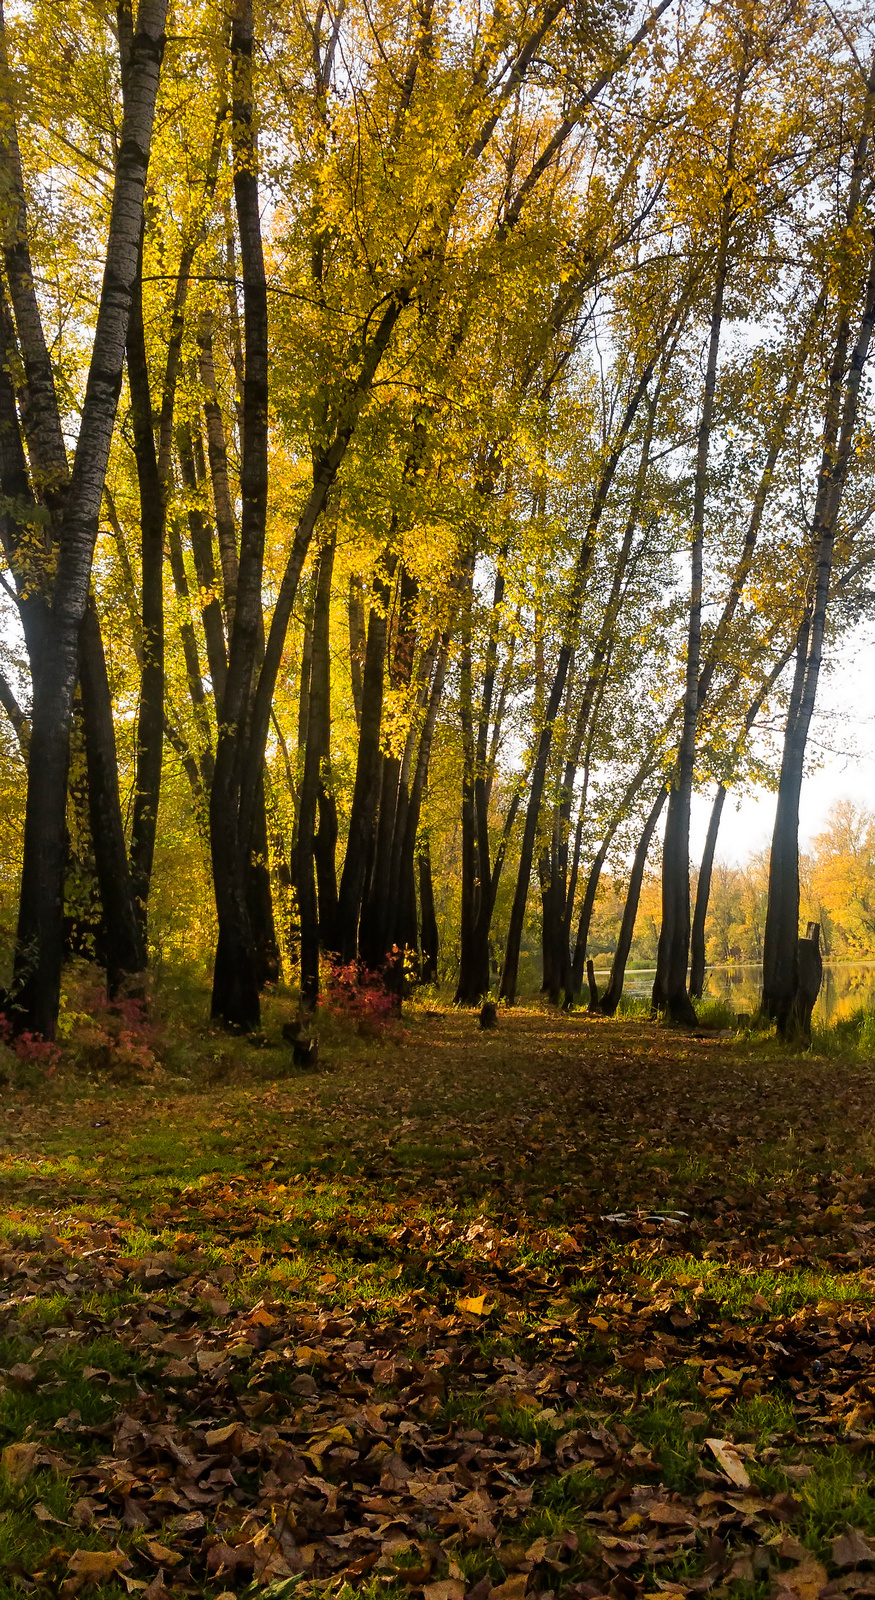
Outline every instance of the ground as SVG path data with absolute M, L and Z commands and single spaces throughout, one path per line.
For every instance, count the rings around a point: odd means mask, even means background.
M 640 1019 L 606 1021 L 525 1008 L 501 1014 L 497 1031 L 481 1033 L 472 1014 L 413 1006 L 403 1020 L 322 1018 L 318 1072 L 298 1072 L 280 1036 L 282 1002 L 269 1010 L 263 1047 L 212 1035 L 191 1015 L 163 1028 L 85 1024 L 57 1064 L 35 1056 L 2 1091 L 0 1302 L 0 1596 L 314 1596 L 356 1590 L 393 1600 L 520 1600 L 552 1593 L 579 1600 L 687 1593 L 805 1600 L 875 1592 L 875 1371 L 872 1342 L 875 1217 L 872 1063 L 782 1052 L 773 1042 L 675 1033 Z

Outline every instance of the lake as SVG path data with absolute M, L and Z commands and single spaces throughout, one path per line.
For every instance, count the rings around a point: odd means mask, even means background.
M 814 1013 L 814 1021 L 826 1025 L 861 1008 L 875 1011 L 875 962 L 825 963 L 822 988 Z M 705 996 L 727 1001 L 737 1013 L 754 1013 L 759 1002 L 761 970 L 757 964 L 709 967 L 706 978 Z M 649 999 L 654 976 L 654 969 L 627 971 L 624 994 L 631 997 Z M 606 972 L 601 978 L 600 989 L 607 980 Z

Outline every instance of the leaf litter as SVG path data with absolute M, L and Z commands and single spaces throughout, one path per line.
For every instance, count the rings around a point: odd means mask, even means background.
M 572 1600 L 732 1592 L 738 1584 L 763 1584 L 777 1600 L 875 1594 L 874 1530 L 854 1527 L 851 1517 L 811 1548 L 808 1478 L 838 1447 L 860 1466 L 861 1483 L 875 1440 L 871 1297 L 860 1286 L 869 1260 L 866 1173 L 817 1160 L 827 1118 L 819 1117 L 809 1152 L 817 1166 L 831 1166 L 829 1191 L 798 1163 L 714 1200 L 712 1178 L 690 1180 L 660 1206 L 640 1192 L 672 1182 L 665 1128 L 702 1113 L 711 1125 L 710 1154 L 719 1169 L 721 1138 L 753 1141 L 754 1106 L 732 1097 L 745 1077 L 768 1099 L 779 1073 L 726 1051 L 724 1089 L 714 1091 L 715 1058 L 706 1067 L 676 1039 L 656 1039 L 636 1069 L 619 1030 L 600 1030 L 577 1096 L 597 1114 L 586 1124 L 570 1105 L 548 1118 L 570 1028 L 539 1024 L 543 1058 L 532 1073 L 530 1029 L 520 1028 L 523 1055 L 501 1069 L 530 1068 L 516 1100 L 490 1118 L 465 1108 L 446 1118 L 452 1088 L 439 1105 L 440 1138 L 454 1121 L 462 1155 L 439 1170 L 400 1164 L 396 1189 L 363 1195 L 356 1149 L 373 1147 L 361 1070 L 348 1072 L 340 1100 L 349 1171 L 332 1175 L 334 1210 L 300 1205 L 281 1153 L 263 1153 L 258 1176 L 206 1175 L 142 1217 L 94 1216 L 80 1205 L 45 1215 L 42 1236 L 14 1230 L 2 1245 L 0 1327 L 12 1359 L 0 1374 L 6 1418 L 30 1401 L 65 1390 L 60 1373 L 78 1346 L 113 1350 L 108 1367 L 83 1365 L 82 1377 L 103 1390 L 106 1419 L 85 1421 L 74 1407 L 7 1439 L 1 1462 L 11 1510 L 25 1505 L 52 1537 L 44 1562 L 7 1561 L 9 1592 L 73 1596 L 105 1583 L 156 1600 L 170 1595 L 331 1595 L 349 1586 L 431 1600 L 522 1600 L 561 1592 Z M 329 1261 L 375 1258 L 387 1268 L 380 1294 L 349 1292 Z M 812 1283 L 857 1283 L 856 1299 L 806 1296 L 783 1312 L 780 1289 L 808 1271 Z M 616 1185 L 609 1195 L 575 1155 L 598 1139 L 616 1149 Z M 549 1158 L 554 1180 L 574 1190 L 570 1205 L 544 1193 L 543 1179 L 518 1198 L 520 1170 Z M 472 1211 L 467 1150 L 474 1148 L 492 1203 Z M 721 1274 L 741 1286 L 771 1276 L 779 1291 L 720 1298 Z M 445 1075 L 460 1072 L 455 1019 L 444 1020 Z M 313 1258 L 300 1281 L 282 1271 L 305 1234 Z M 636 1106 L 624 1147 L 615 1134 L 617 1095 Z M 306 1203 L 325 1181 L 313 1168 L 300 1186 Z M 276 1221 L 287 1215 L 299 1237 L 276 1242 Z M 57 1323 L 42 1325 L 40 1308 L 64 1301 Z M 282 1086 L 265 1094 L 272 1112 L 289 1104 Z M 493 1064 L 481 1046 L 485 1099 Z M 62 1484 L 64 1512 L 42 1486 Z M 520 1108 L 528 1103 L 531 1132 L 522 1136 Z M 466 1040 L 464 1072 L 477 1084 Z

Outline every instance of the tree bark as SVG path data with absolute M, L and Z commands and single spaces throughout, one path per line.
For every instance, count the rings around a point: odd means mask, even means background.
M 721 782 L 718 786 L 712 806 L 699 872 L 692 926 L 689 992 L 691 997 L 701 998 L 703 992 L 706 968 L 706 954 L 705 931 L 716 844 L 727 792 L 726 785 Z
M 139 492 L 141 537 L 141 642 L 140 687 L 136 734 L 136 757 L 129 857 L 139 917 L 145 929 L 156 833 L 162 769 L 164 722 L 164 619 L 163 567 L 166 506 L 166 487 L 161 478 L 156 453 L 142 306 L 142 236 L 141 232 L 139 268 L 133 294 L 126 344 L 134 449 Z
M 201 322 L 199 330 L 199 366 L 207 440 L 207 447 L 223 582 L 223 591 L 226 623 L 229 636 L 233 626 L 239 565 L 236 525 L 231 494 L 224 424 L 218 398 L 212 343 L 211 321 L 206 319 Z
M 357 728 L 361 727 L 363 686 L 363 667 L 366 650 L 366 632 L 360 579 L 355 575 L 350 577 L 348 600 L 348 618 L 351 684 L 354 714 Z
M 608 985 L 599 1002 L 599 1010 L 604 1015 L 614 1015 L 622 996 L 627 961 L 632 942 L 648 852 L 656 826 L 668 793 L 667 787 L 663 786 L 656 797 L 646 822 L 634 856 L 616 951 L 614 956 Z
M 393 846 L 393 884 L 392 897 L 395 908 L 395 920 L 392 931 L 392 941 L 400 947 L 415 949 L 418 943 L 417 932 L 415 875 L 416 849 L 423 799 L 426 789 L 432 744 L 448 666 L 451 635 L 447 631 L 441 638 L 433 679 L 431 684 L 419 742 L 413 779 L 397 844 Z
M 146 967 L 145 932 L 131 888 L 127 849 L 118 797 L 118 765 L 109 685 L 98 617 L 93 597 L 89 597 L 80 632 L 81 644 L 80 676 L 88 783 L 89 817 L 106 934 L 105 955 L 108 992 L 113 996 Z
M 345 859 L 338 894 L 338 916 L 334 946 L 343 964 L 353 961 L 358 953 L 359 924 L 369 865 L 372 861 L 373 835 L 379 801 L 381 776 L 380 745 L 384 691 L 384 677 L 391 581 L 396 558 L 390 556 L 388 562 L 388 581 L 376 572 L 372 587 L 373 600 L 369 614 L 363 680 L 362 708 L 356 768 Z
M 330 679 L 329 632 L 331 588 L 336 539 L 332 536 L 319 555 L 314 607 L 308 724 L 303 773 L 300 790 L 297 861 L 297 885 L 301 932 L 301 1000 L 309 1009 L 315 1007 L 319 994 L 319 965 L 320 943 L 319 911 L 314 863 L 314 839 L 323 762 L 328 754 L 330 723 Z
M 419 869 L 420 913 L 420 946 L 422 955 L 421 968 L 422 981 L 426 984 L 436 984 L 438 980 L 439 944 L 428 841 L 421 842 L 418 859 Z
M 706 968 L 705 951 L 705 932 L 716 843 L 728 786 L 734 778 L 737 765 L 748 737 L 767 695 L 785 668 L 795 649 L 791 648 L 783 652 L 748 708 L 742 729 L 732 748 L 725 779 L 719 783 L 712 808 L 698 878 L 691 941 L 690 994 L 698 999 L 702 995 Z
M 706 362 L 693 489 L 690 592 L 683 720 L 675 777 L 671 786 L 663 847 L 662 892 L 662 916 L 652 1000 L 654 1009 L 664 1013 L 674 1022 L 693 1025 L 697 1018 L 686 987 L 690 942 L 690 895 L 689 834 L 699 708 L 704 530 L 710 444 L 715 404 L 718 358 L 723 321 L 723 307 L 729 268 L 730 228 L 734 195 L 735 151 L 746 81 L 750 70 L 746 62 L 738 72 L 728 142 Z
M 378 808 L 374 858 L 367 895 L 364 903 L 359 938 L 361 955 L 371 968 L 380 968 L 388 956 L 391 942 L 390 929 L 393 920 L 392 889 L 393 844 L 401 797 L 401 776 L 403 757 L 389 748 L 381 757 L 380 799 Z M 419 591 L 417 580 L 402 563 L 396 587 L 395 625 L 389 651 L 389 676 L 392 689 L 398 697 L 409 695 L 418 636 L 416 613 Z
M 809 623 L 806 619 L 800 632 L 797 670 L 786 726 L 770 863 L 768 903 L 764 939 L 763 1009 L 776 1020 L 780 1034 L 791 1035 L 797 1025 L 799 912 L 798 817 L 806 747 L 819 678 L 831 580 L 836 526 L 854 444 L 862 378 L 875 324 L 875 242 L 871 248 L 857 336 L 848 362 L 852 307 L 840 300 L 836 333 L 828 381 L 822 451 L 812 527 L 812 546 L 815 583 Z M 857 212 L 866 169 L 875 104 L 875 58 L 873 54 L 860 133 L 856 147 L 846 212 L 849 227 Z
M 92 560 L 122 373 L 129 316 L 138 267 L 144 193 L 163 46 L 166 0 L 141 0 L 132 48 L 122 132 L 117 155 L 104 275 L 76 448 L 61 524 L 45 661 L 35 689 L 14 984 L 17 1025 L 53 1039 L 58 1012 L 63 944 L 63 890 L 66 793 L 73 697 L 78 673 L 79 631 L 87 604 Z
M 252 779 L 252 801 L 248 828 L 240 828 L 239 799 L 242 760 L 251 708 L 251 693 L 263 634 L 262 583 L 268 484 L 268 303 L 260 217 L 257 143 L 254 120 L 252 0 L 236 0 L 232 10 L 231 51 L 234 162 L 233 185 L 239 233 L 243 282 L 245 349 L 241 427 L 240 550 L 235 607 L 225 691 L 219 712 L 219 733 L 210 809 L 213 876 L 219 932 L 214 969 L 212 1015 L 244 1031 L 260 1026 L 258 968 L 248 902 L 251 850 L 257 797 L 263 774 L 263 746 Z

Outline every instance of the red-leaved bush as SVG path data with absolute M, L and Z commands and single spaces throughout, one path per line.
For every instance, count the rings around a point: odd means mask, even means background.
M 20 1062 L 26 1065 L 41 1068 L 47 1078 L 53 1073 L 61 1057 L 60 1047 L 27 1030 L 15 1036 L 11 1021 L 3 1015 L 0 1019 L 0 1041 L 10 1049 Z
M 354 1024 L 360 1036 L 378 1039 L 392 1031 L 400 1010 L 399 996 L 388 988 L 384 974 L 367 969 L 354 961 L 343 967 L 330 967 L 326 975 L 325 989 L 319 1000 L 319 1006 L 341 1020 Z
M 93 990 L 83 999 L 87 1010 L 77 1013 L 71 1039 L 73 1046 L 86 1051 L 88 1063 L 92 1068 L 115 1075 L 144 1074 L 152 1077 L 160 1068 L 160 1048 L 164 1030 L 150 1013 L 146 1001 L 140 997 L 121 994 L 110 1000 L 102 990 Z

